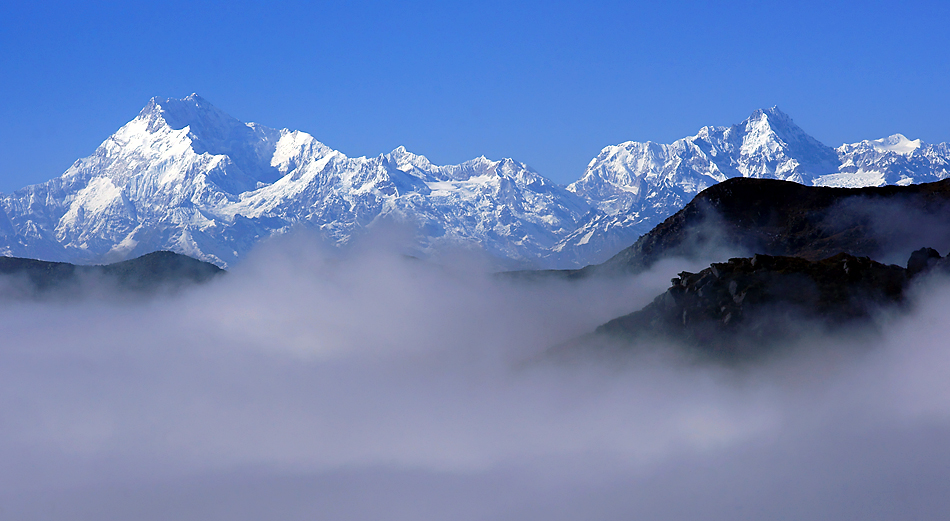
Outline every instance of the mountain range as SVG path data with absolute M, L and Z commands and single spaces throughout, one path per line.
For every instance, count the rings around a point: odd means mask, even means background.
M 345 244 L 383 222 L 396 222 L 414 231 L 417 254 L 436 254 L 446 248 L 474 248 L 516 267 L 574 268 L 606 260 L 684 206 L 696 193 L 732 177 L 781 179 L 809 185 L 857 187 L 928 182 L 950 177 L 950 145 L 930 145 L 898 135 L 831 148 L 812 138 L 776 107 L 755 111 L 746 121 L 730 127 L 704 127 L 695 135 L 667 144 L 629 142 L 604 148 L 575 182 L 562 187 L 513 159 L 490 160 L 482 156 L 458 165 L 439 166 L 401 147 L 375 157 L 349 158 L 304 132 L 239 122 L 194 93 L 183 99 L 151 99 L 138 116 L 104 141 L 92 155 L 77 161 L 59 177 L 0 196 L 0 255 L 80 263 L 116 262 L 159 250 L 171 250 L 225 267 L 233 265 L 262 239 L 300 228 L 316 230 L 328 243 Z

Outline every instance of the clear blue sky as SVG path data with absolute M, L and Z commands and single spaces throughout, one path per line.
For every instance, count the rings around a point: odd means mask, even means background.
M 950 7 L 947 2 L 832 2 L 814 2 L 444 2 L 3 2 L 0 6 L 0 192 L 53 178 L 137 114 L 151 96 L 183 97 L 194 91 L 240 120 L 306 131 L 347 155 L 376 155 L 402 145 L 439 163 L 457 163 L 483 154 L 491 158 L 514 157 L 561 184 L 574 180 L 601 147 L 629 140 L 673 141 L 707 124 L 728 125 L 741 121 L 757 108 L 778 105 L 810 134 L 831 145 L 900 132 L 930 142 L 950 141 Z

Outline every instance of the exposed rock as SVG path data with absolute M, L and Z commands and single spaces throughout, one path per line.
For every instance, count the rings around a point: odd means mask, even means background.
M 635 346 L 661 341 L 674 343 L 721 360 L 738 360 L 760 356 L 817 328 L 825 331 L 867 325 L 879 310 L 902 306 L 910 281 L 929 270 L 939 269 L 950 272 L 950 258 L 941 259 L 934 249 L 925 248 L 912 253 L 908 269 L 842 253 L 817 261 L 797 257 L 758 255 L 748 258 L 735 258 L 723 263 L 716 263 L 697 273 L 682 272 L 673 280 L 670 288 L 641 310 L 612 320 L 596 329 L 594 336 L 607 337 Z
M 907 264 L 907 268 L 908 276 L 913 276 L 922 272 L 933 268 L 941 258 L 940 254 L 933 248 L 923 248 L 913 252 Z

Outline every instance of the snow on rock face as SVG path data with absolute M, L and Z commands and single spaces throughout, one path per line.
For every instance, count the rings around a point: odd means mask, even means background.
M 874 140 L 870 142 L 875 149 L 884 152 L 890 151 L 905 155 L 910 154 L 919 148 L 922 144 L 920 139 L 914 140 L 910 140 L 901 134 L 898 133 L 882 139 Z
M 224 266 L 233 264 L 263 238 L 301 227 L 313 228 L 329 241 L 343 244 L 381 221 L 401 221 L 415 230 L 419 254 L 434 253 L 445 246 L 473 248 L 528 267 L 576 267 L 605 260 L 686 204 L 697 192 L 735 176 L 777 178 L 808 184 L 857 186 L 928 181 L 948 177 L 949 145 L 930 145 L 898 135 L 831 149 L 809 136 L 777 108 L 756 111 L 745 121 L 731 127 L 704 127 L 695 135 L 667 144 L 627 142 L 604 148 L 575 183 L 563 188 L 511 158 L 495 161 L 481 157 L 456 165 L 439 166 L 401 147 L 375 157 L 349 158 L 306 133 L 240 122 L 194 94 L 183 99 L 152 99 L 139 115 L 103 142 L 91 156 L 77 161 L 60 177 L 0 197 L 0 254 L 75 262 L 111 262 L 166 248 Z
M 704 127 L 695 135 L 666 144 L 629 142 L 605 148 L 588 166 L 581 178 L 566 188 L 587 200 L 605 216 L 589 220 L 582 225 L 583 232 L 567 238 L 558 247 L 560 251 L 573 251 L 577 255 L 605 261 L 602 251 L 612 249 L 616 243 L 631 243 L 687 203 L 700 191 L 731 177 L 775 178 L 808 184 L 820 174 L 834 170 L 837 160 L 835 151 L 807 135 L 785 114 L 775 107 L 765 110 L 757 110 L 745 121 L 731 127 Z
M 260 125 L 240 123 L 195 94 L 182 100 L 153 98 L 138 116 L 105 141 L 91 156 L 77 162 L 59 178 L 1 197 L 0 205 L 7 218 L 1 232 L 0 253 L 77 262 L 98 262 L 118 260 L 158 249 L 173 250 L 224 266 L 234 263 L 260 239 L 301 226 L 318 229 L 329 240 L 342 244 L 377 221 L 391 219 L 417 227 L 422 252 L 447 245 L 479 248 L 495 256 L 531 264 L 544 263 L 545 254 L 590 209 L 584 201 L 514 160 L 491 161 L 483 157 L 458 165 L 438 166 L 401 148 L 373 158 L 349 158 L 303 132 L 271 129 Z
M 824 176 L 816 180 L 814 184 L 829 186 L 860 186 L 893 184 L 904 185 L 915 183 L 936 181 L 950 177 L 950 145 L 943 143 L 934 145 L 925 143 L 919 139 L 911 140 L 900 134 L 895 134 L 889 137 L 876 140 L 865 140 L 857 143 L 841 145 L 837 150 L 840 162 L 837 172 Z
M 617 250 L 616 244 L 631 243 L 689 202 L 695 194 L 712 185 L 732 177 L 774 178 L 810 185 L 857 187 L 934 181 L 949 177 L 950 150 L 947 144 L 929 145 L 896 134 L 887 138 L 830 148 L 808 135 L 777 107 L 756 111 L 745 121 L 731 127 L 704 127 L 694 136 L 684 138 L 669 144 L 628 142 L 604 148 L 591 162 L 580 179 L 566 187 L 590 203 L 600 213 L 583 221 L 576 232 L 562 239 L 554 251 L 570 251 L 574 256 L 595 261 L 604 260 Z

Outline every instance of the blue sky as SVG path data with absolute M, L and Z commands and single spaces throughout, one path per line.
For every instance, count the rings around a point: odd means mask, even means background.
M 809 133 L 831 146 L 898 132 L 930 142 L 950 141 L 950 9 L 945 2 L 564 2 L 185 2 L 3 2 L 0 11 L 0 192 L 53 178 L 137 114 L 151 96 L 183 97 L 195 91 L 238 119 L 303 130 L 348 155 L 376 155 L 402 145 L 439 163 L 457 163 L 483 154 L 491 158 L 514 157 L 561 184 L 573 181 L 603 146 L 629 140 L 673 141 L 707 124 L 728 125 L 741 121 L 757 108 L 778 105 Z

